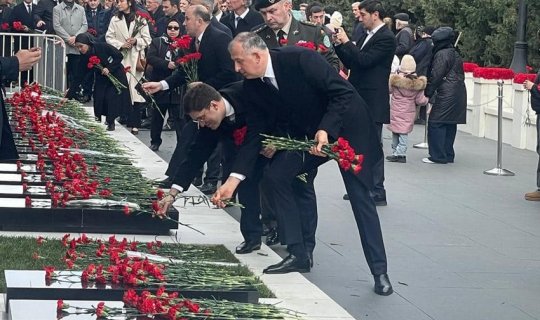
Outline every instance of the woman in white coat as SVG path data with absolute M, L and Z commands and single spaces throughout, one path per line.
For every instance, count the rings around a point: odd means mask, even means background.
M 140 58 L 145 59 L 145 49 L 151 42 L 151 37 L 149 31 L 148 21 L 146 18 L 147 14 L 138 12 L 135 0 L 117 0 L 117 5 L 118 11 L 111 19 L 106 35 L 106 42 L 110 44 L 121 51 L 124 57 L 122 63 L 125 67 L 131 69 L 127 75 L 130 93 L 133 104 L 133 109 L 123 113 L 128 115 L 127 126 L 133 134 L 137 134 L 141 119 L 141 106 L 145 103 L 145 99 L 139 94 L 135 88 L 138 82 L 143 76 L 145 70 L 137 70 L 137 64 Z

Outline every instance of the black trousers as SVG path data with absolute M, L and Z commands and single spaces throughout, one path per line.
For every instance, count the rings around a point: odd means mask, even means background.
M 67 80 L 68 88 L 71 90 L 79 91 L 79 88 L 73 88 L 72 84 L 75 80 L 78 67 L 79 66 L 80 56 L 79 54 L 67 54 L 67 62 L 66 66 Z
M 298 174 L 311 170 L 326 162 L 327 158 L 317 157 L 307 153 L 293 152 L 279 152 L 274 156 L 263 177 L 264 187 L 263 189 L 271 195 L 272 204 L 276 210 L 279 226 L 283 231 L 285 237 L 283 240 L 291 249 L 291 244 L 295 249 L 295 255 L 304 256 L 307 250 L 303 244 L 301 207 L 295 200 L 292 183 Z M 375 204 L 368 187 L 363 184 L 359 178 L 350 172 L 341 171 L 342 176 L 350 201 L 360 236 L 365 257 L 373 275 L 379 275 L 387 272 L 386 254 L 379 220 Z M 304 253 L 300 252 L 304 248 Z
M 162 142 L 161 135 L 163 129 L 164 121 L 162 114 L 164 117 L 168 111 L 169 117 L 173 122 L 174 128 L 176 132 L 177 137 L 177 141 L 179 141 L 181 132 L 183 125 L 183 119 L 180 118 L 180 105 L 176 104 L 168 104 L 163 103 L 153 107 L 151 111 L 152 112 L 151 123 L 151 144 L 161 145 Z
M 91 96 L 93 94 L 93 90 L 95 78 L 95 74 L 94 72 L 90 72 L 85 75 L 82 85 L 83 93 L 83 94 L 87 96 Z
M 238 188 L 238 201 L 245 207 L 241 209 L 240 230 L 245 241 L 248 242 L 260 242 L 263 230 L 260 214 L 261 210 L 260 201 L 259 185 L 261 181 L 263 171 L 262 168 L 266 162 L 261 156 L 256 165 L 257 167 L 252 178 L 248 178 L 241 183 Z M 224 161 L 224 167 L 228 167 L 229 161 Z M 226 147 L 223 146 L 224 153 L 226 153 Z
M 539 191 L 540 189 L 540 115 L 536 115 L 536 153 L 538 153 L 538 166 L 536 170 L 536 185 Z
M 450 124 L 433 122 L 429 121 L 428 126 L 429 159 L 434 162 L 443 163 L 454 162 L 455 153 L 453 147 L 455 140 L 457 129 L 457 124 Z
M 145 103 L 138 102 L 134 102 L 132 108 L 128 110 L 126 126 L 130 128 L 139 128 L 141 125 L 141 108 L 143 108 L 145 104 Z
M 385 181 L 384 172 L 384 157 L 380 157 L 382 158 L 374 165 L 373 170 L 374 187 L 372 191 L 372 196 L 379 198 L 386 198 L 386 193 L 384 185 L 384 179 Z M 377 137 L 380 142 L 382 148 L 382 135 L 383 123 L 376 122 L 375 124 Z

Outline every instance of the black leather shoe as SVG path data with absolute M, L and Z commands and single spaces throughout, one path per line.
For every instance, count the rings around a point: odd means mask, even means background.
M 265 240 L 266 245 L 270 246 L 274 245 L 279 244 L 280 241 L 278 233 L 277 228 L 271 228 L 268 233 L 266 237 L 266 242 Z
M 204 183 L 203 185 L 199 187 L 199 190 L 204 194 L 208 195 L 213 194 L 215 193 L 217 188 L 215 183 Z
M 304 273 L 310 271 L 310 264 L 309 259 L 301 259 L 293 255 L 289 255 L 278 264 L 272 265 L 263 270 L 263 273 L 268 274 L 283 274 L 291 272 L 297 272 Z
M 374 292 L 379 295 L 386 296 L 387 296 L 393 293 L 393 289 L 388 276 L 387 274 L 380 274 L 382 275 L 378 275 L 374 276 L 375 285 L 374 286 Z
M 95 116 L 95 121 L 99 123 L 101 123 L 101 117 Z
M 348 200 L 346 201 L 350 200 L 349 197 L 349 195 L 348 194 L 344 194 L 343 196 L 343 200 Z
M 158 151 L 159 149 L 159 145 L 155 144 L 151 144 L 150 149 L 153 151 Z
M 239 245 L 236 248 L 235 252 L 238 254 L 244 254 L 251 253 L 252 251 L 259 250 L 261 247 L 261 243 L 259 242 L 255 242 L 250 241 L 246 242 L 243 242 Z
M 169 177 L 168 177 L 164 179 L 159 181 L 156 181 L 154 184 L 160 187 L 165 188 L 171 188 L 172 186 L 172 179 Z
M 314 262 L 313 258 L 313 254 L 312 252 L 308 252 L 307 254 L 310 264 L 310 268 L 313 268 Z
M 109 124 L 108 123 L 106 130 L 109 131 L 114 131 L 115 129 L 115 124 L 114 122 Z

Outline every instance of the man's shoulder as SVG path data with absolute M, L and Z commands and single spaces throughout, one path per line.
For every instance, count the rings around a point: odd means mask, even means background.
M 318 25 L 312 22 L 308 21 L 298 21 L 298 24 L 306 28 L 310 29 L 310 28 L 314 29 L 318 29 L 322 28 Z
M 271 30 L 267 24 L 262 24 L 258 26 L 257 26 L 252 29 L 252 32 L 259 34 L 265 34 L 271 31 Z

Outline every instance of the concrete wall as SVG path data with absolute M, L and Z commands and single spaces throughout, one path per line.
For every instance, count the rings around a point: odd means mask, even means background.
M 522 84 L 515 84 L 510 80 L 505 80 L 503 86 L 503 121 L 502 130 L 503 142 L 522 149 L 536 150 L 536 113 L 530 108 L 530 100 L 528 91 L 524 90 Z M 467 124 L 459 126 L 458 130 L 480 137 L 497 140 L 498 134 L 498 89 L 497 80 L 487 80 L 479 78 L 473 78 L 471 73 L 466 73 L 465 82 L 467 90 L 468 100 L 467 113 Z

